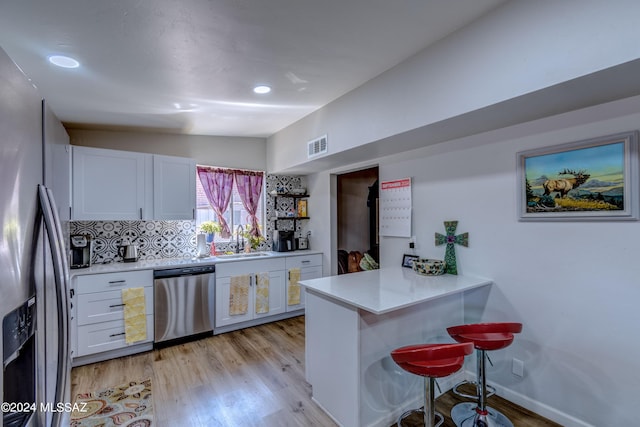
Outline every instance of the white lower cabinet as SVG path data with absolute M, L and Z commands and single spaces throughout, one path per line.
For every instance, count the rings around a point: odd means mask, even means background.
M 215 327 L 218 328 L 250 321 L 280 314 L 285 312 L 286 297 L 285 258 L 275 258 L 267 260 L 245 260 L 237 262 L 220 263 L 216 266 Z M 236 314 L 232 314 L 230 309 L 232 289 L 231 283 L 233 277 L 241 277 L 249 275 L 249 288 L 246 306 L 246 310 L 242 309 Z M 269 278 L 268 301 L 268 310 L 263 313 L 256 313 L 256 287 L 258 275 L 267 273 Z
M 75 338 L 75 358 L 81 358 L 111 351 L 135 352 L 134 348 L 138 347 L 142 344 L 151 344 L 153 340 L 153 274 L 152 270 L 115 273 L 81 275 L 74 278 L 74 286 L 76 297 L 75 315 L 72 320 L 72 330 L 77 334 Z M 125 338 L 124 305 L 122 295 L 122 289 L 138 287 L 144 288 L 146 324 L 146 339 L 135 343 L 127 344 Z M 108 353 L 102 356 L 91 358 L 88 362 L 111 358 L 112 354 Z
M 125 340 L 124 328 L 125 328 L 124 320 L 115 320 L 117 321 L 104 322 L 81 326 L 78 327 L 78 357 L 124 348 L 128 346 Z M 146 323 L 147 337 L 152 337 L 154 329 L 153 326 L 153 315 L 147 315 Z M 149 339 L 135 344 L 152 341 Z
M 305 296 L 306 292 L 303 286 L 300 290 L 299 304 L 288 304 L 295 301 L 290 300 L 289 292 L 293 290 L 291 286 L 292 274 L 292 269 L 299 269 L 300 273 L 300 280 L 308 280 L 322 277 L 322 254 L 313 254 L 309 255 L 290 256 L 286 258 L 287 280 L 287 304 L 286 311 L 294 311 L 304 308 L 305 302 Z
M 154 289 L 152 269 L 114 273 L 76 274 L 71 283 L 74 295 L 70 329 L 74 366 L 100 361 L 153 349 L 154 331 Z M 322 254 L 279 256 L 216 263 L 215 298 L 215 317 L 214 334 L 274 321 L 303 314 L 306 300 L 304 287 L 300 287 L 300 298 L 289 298 L 295 289 L 290 286 L 293 269 L 299 269 L 301 281 L 322 277 Z M 125 338 L 124 303 L 122 297 L 122 289 L 144 287 L 146 326 L 146 339 L 127 345 Z M 246 304 L 234 305 L 231 311 L 232 281 L 234 277 L 249 277 Z M 268 289 L 257 305 L 256 287 L 259 277 L 267 276 L 269 284 Z

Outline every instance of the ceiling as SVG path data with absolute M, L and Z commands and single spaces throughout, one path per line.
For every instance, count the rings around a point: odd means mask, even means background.
M 99 1 L 75 0 L 12 0 L 3 2 L 0 15 L 0 45 L 40 90 L 56 114 L 64 123 L 75 127 L 140 128 L 203 135 L 267 137 L 307 115 L 475 20 L 507 0 L 121 0 Z M 71 56 L 80 62 L 80 67 L 73 69 L 58 68 L 47 61 L 54 54 Z M 257 96 L 252 90 L 257 83 L 272 86 L 272 93 Z

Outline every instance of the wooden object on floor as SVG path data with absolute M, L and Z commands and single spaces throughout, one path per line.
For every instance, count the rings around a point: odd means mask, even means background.
M 199 427 L 257 425 L 268 427 L 293 426 L 314 426 L 329 427 L 337 425 L 311 400 L 311 387 L 304 379 L 304 316 L 294 318 L 210 337 L 149 352 L 74 368 L 72 372 L 72 395 L 122 383 L 132 378 L 152 377 L 154 387 L 155 419 L 158 427 L 188 426 Z M 558 425 L 494 396 L 488 402 L 505 413 L 519 427 L 554 427 Z M 444 427 L 454 427 L 449 417 L 450 408 L 460 400 L 449 392 L 437 400 L 436 408 L 446 416 Z

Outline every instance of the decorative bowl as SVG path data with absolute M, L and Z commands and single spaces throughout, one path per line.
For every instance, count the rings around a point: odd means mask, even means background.
M 418 274 L 430 276 L 441 275 L 445 273 L 446 263 L 442 260 L 430 259 L 426 259 L 421 258 L 413 260 L 413 270 Z

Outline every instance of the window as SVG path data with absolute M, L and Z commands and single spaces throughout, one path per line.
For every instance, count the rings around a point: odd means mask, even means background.
M 235 232 L 238 226 L 242 225 L 245 230 L 250 223 L 250 216 L 243 204 L 234 179 L 232 189 L 229 205 L 223 216 L 231 231 L 232 235 L 231 240 L 235 238 Z M 205 221 L 214 221 L 219 222 L 217 217 L 207 198 L 200 178 L 196 176 L 196 228 L 199 229 L 200 224 Z M 261 231 L 264 235 L 264 206 L 265 180 L 263 179 L 258 208 L 256 214 Z M 217 232 L 214 241 L 221 242 L 229 241 L 230 239 L 225 239 Z M 232 173 L 233 169 L 225 169 Z M 224 170 L 225 168 L 215 168 Z

